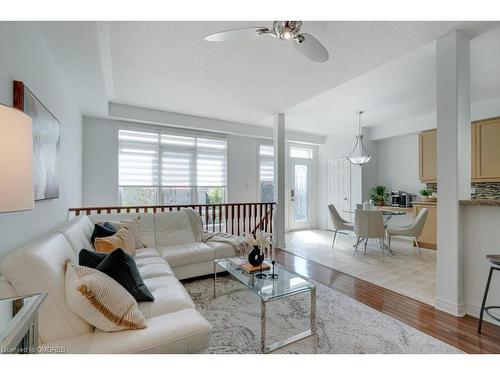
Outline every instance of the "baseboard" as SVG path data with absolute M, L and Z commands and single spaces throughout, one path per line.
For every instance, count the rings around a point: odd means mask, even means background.
M 465 312 L 466 314 L 476 318 L 479 318 L 480 312 L 480 306 L 469 303 L 465 303 Z M 500 325 L 500 322 L 497 321 L 491 318 L 488 314 L 484 314 L 483 317 L 484 320 L 496 325 Z
M 436 297 L 435 300 L 435 308 L 441 311 L 451 314 L 455 316 L 463 317 L 466 314 L 465 309 L 465 304 L 463 303 L 457 304 L 453 302 Z

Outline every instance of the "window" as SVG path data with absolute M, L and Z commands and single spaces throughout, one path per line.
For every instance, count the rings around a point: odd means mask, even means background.
M 291 146 L 290 149 L 290 157 L 293 158 L 312 159 L 313 157 L 313 151 L 311 148 L 307 148 Z
M 226 156 L 227 144 L 226 140 L 190 136 L 165 134 L 158 132 L 148 132 L 125 130 L 119 130 L 119 180 L 121 205 L 127 206 L 134 205 L 170 205 L 223 203 L 226 199 Z
M 274 202 L 274 150 L 273 145 L 265 144 L 261 144 L 259 148 L 259 161 L 260 191 L 260 202 Z

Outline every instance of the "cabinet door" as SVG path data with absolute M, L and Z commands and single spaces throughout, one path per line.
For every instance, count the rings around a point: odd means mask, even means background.
M 487 182 L 487 181 L 496 182 L 500 181 L 500 118 L 487 120 L 476 122 L 474 127 L 475 129 L 475 167 L 473 176 L 476 181 L 480 181 Z
M 436 168 L 437 161 L 436 154 L 437 154 L 436 135 L 437 133 L 435 129 L 434 130 L 426 131 L 419 134 L 419 157 L 420 161 L 419 170 L 420 182 L 436 182 L 437 177 Z

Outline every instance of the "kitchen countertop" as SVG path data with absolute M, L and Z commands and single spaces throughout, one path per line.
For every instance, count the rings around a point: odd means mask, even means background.
M 413 202 L 414 207 L 416 205 L 422 205 L 433 206 L 437 206 L 437 201 L 432 202 L 418 201 L 417 202 Z
M 391 211 L 389 210 L 399 211 L 412 212 L 412 208 L 410 207 L 392 206 L 375 206 L 380 210 L 384 210 Z
M 479 206 L 492 207 L 496 207 L 496 206 L 500 207 L 500 200 L 492 200 L 478 199 L 476 200 L 461 200 L 460 199 L 459 204 L 463 206 Z

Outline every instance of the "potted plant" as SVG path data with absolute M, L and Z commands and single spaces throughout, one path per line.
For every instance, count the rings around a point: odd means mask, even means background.
M 385 201 L 389 194 L 388 194 L 386 190 L 387 190 L 385 186 L 379 185 L 373 188 L 371 192 L 371 196 L 370 197 L 377 206 L 383 206 L 385 203 Z
M 434 196 L 433 198 L 431 191 L 430 191 L 426 189 L 423 189 L 419 191 L 421 198 L 422 201 L 427 202 L 435 201 L 436 200 Z

